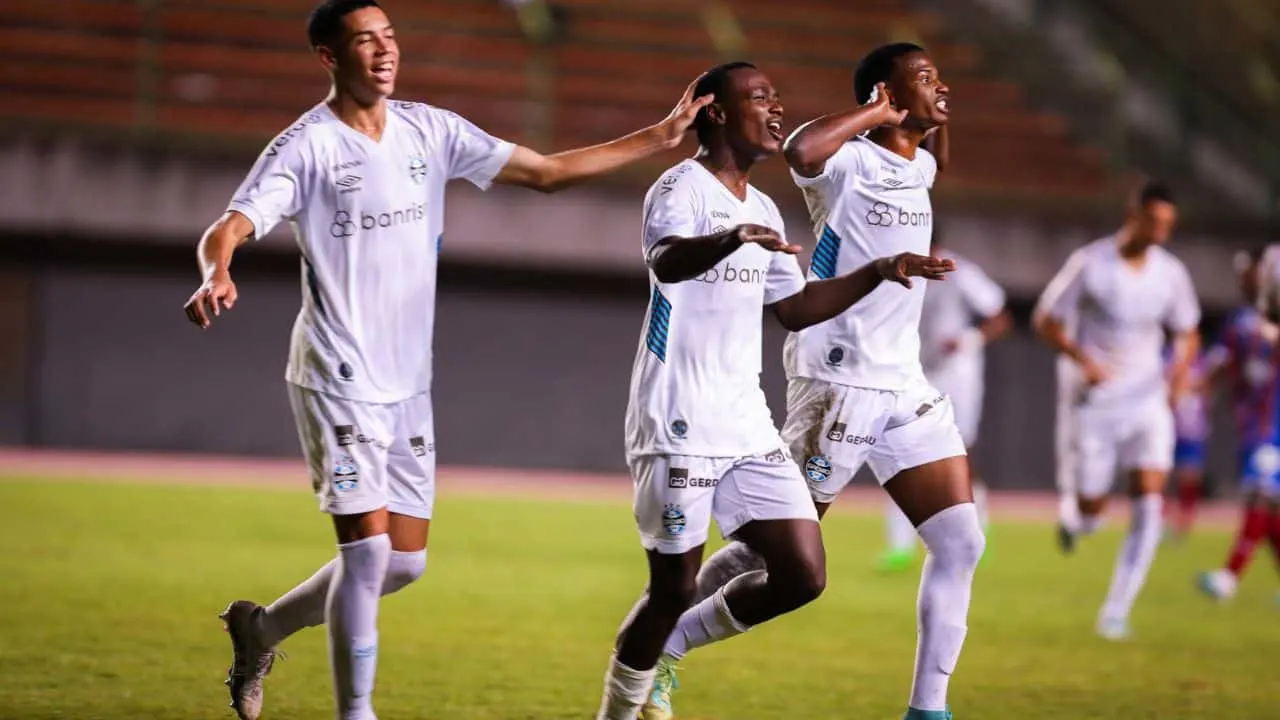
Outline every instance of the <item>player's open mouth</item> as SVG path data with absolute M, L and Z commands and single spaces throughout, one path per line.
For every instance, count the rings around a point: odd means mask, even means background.
M 944 114 L 948 114 L 949 110 L 948 98 L 942 97 L 935 102 L 935 107 Z
M 783 139 L 782 124 L 781 120 L 772 120 L 765 124 L 771 136 L 775 139 L 780 141 Z
M 394 65 L 389 63 L 374 66 L 372 70 L 373 75 L 379 80 L 383 82 L 390 82 L 394 76 Z

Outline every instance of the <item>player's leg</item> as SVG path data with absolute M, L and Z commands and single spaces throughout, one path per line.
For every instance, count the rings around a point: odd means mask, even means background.
M 734 537 L 764 561 L 764 568 L 735 576 L 683 614 L 665 645 L 653 691 L 641 714 L 644 720 L 666 720 L 672 717 L 671 693 L 675 686 L 675 666 L 689 651 L 733 636 L 813 601 L 825 587 L 825 555 L 816 512 L 806 485 L 788 454 L 780 449 L 770 453 L 739 460 L 721 477 L 713 503 L 713 515 L 725 536 Z
M 894 572 L 904 570 L 913 564 L 918 536 L 914 526 L 893 500 L 886 497 L 885 504 L 885 519 L 887 547 L 877 563 L 881 571 Z
M 1078 538 L 1092 534 L 1101 527 L 1103 516 L 1116 471 L 1121 434 L 1124 430 L 1118 419 L 1106 414 L 1092 413 L 1085 410 L 1077 410 L 1067 415 L 1066 420 L 1069 424 L 1063 439 L 1066 446 L 1059 469 L 1060 482 L 1071 490 L 1061 494 L 1059 513 L 1059 543 L 1064 552 L 1071 552 Z
M 658 663 L 663 647 L 682 615 L 693 602 L 697 574 L 710 523 L 714 487 L 690 487 L 689 478 L 719 478 L 722 470 L 713 459 L 670 456 L 646 456 L 633 459 L 630 464 L 634 485 L 634 512 L 649 568 L 649 584 L 642 598 L 624 619 L 604 681 L 604 691 L 596 720 L 635 720 L 650 691 L 659 672 Z
M 1174 449 L 1174 424 L 1171 410 L 1164 403 L 1134 410 L 1137 423 L 1128 437 L 1122 437 L 1118 460 L 1128 476 L 1131 501 L 1131 519 L 1127 535 L 1117 556 L 1109 591 L 1099 614 L 1098 631 L 1105 638 L 1114 640 L 1126 638 L 1129 633 L 1128 619 L 1133 606 L 1144 584 L 1161 539 L 1163 526 L 1163 500 Z
M 1277 473 L 1275 468 L 1280 467 L 1280 457 L 1271 445 L 1265 444 L 1255 447 L 1245 447 L 1239 454 L 1241 473 L 1241 489 L 1244 501 L 1240 525 L 1223 567 L 1217 570 L 1199 574 L 1197 583 L 1202 592 L 1217 600 L 1226 600 L 1234 597 L 1240 578 L 1250 562 L 1259 544 L 1265 541 L 1269 533 L 1271 522 L 1271 513 L 1265 490 L 1276 484 Z
M 426 568 L 430 518 L 434 500 L 435 452 L 430 396 L 425 393 L 393 406 L 398 425 L 393 443 L 387 450 L 387 470 L 389 477 L 388 529 L 392 550 L 381 591 L 384 596 L 404 588 L 422 576 Z M 259 638 L 265 644 L 274 646 L 301 630 L 323 624 L 329 588 L 338 562 L 336 557 L 307 579 L 255 615 Z
M 901 393 L 898 411 L 869 457 L 869 463 L 889 494 L 915 526 L 927 550 L 922 572 L 918 601 L 918 638 L 912 689 L 906 719 L 946 719 L 948 682 L 957 664 L 965 638 L 973 578 L 985 545 L 985 538 L 971 492 L 970 473 L 962 439 L 955 425 L 950 404 L 944 396 L 914 392 Z
M 1175 444 L 1174 467 L 1173 474 L 1177 495 L 1176 510 L 1172 518 L 1172 532 L 1175 537 L 1184 537 L 1189 532 L 1194 521 L 1196 507 L 1203 493 L 1203 482 L 1205 446 L 1204 442 L 1179 439 Z
M 892 394 L 873 391 L 861 391 L 805 378 L 794 378 L 788 381 L 786 419 L 780 434 L 803 475 L 820 518 L 861 466 L 871 445 L 848 442 L 850 438 L 876 436 L 884 427 L 884 410 Z M 727 544 L 708 558 L 699 573 L 697 599 L 704 600 L 731 579 L 746 572 L 764 569 L 764 559 L 739 540 Z

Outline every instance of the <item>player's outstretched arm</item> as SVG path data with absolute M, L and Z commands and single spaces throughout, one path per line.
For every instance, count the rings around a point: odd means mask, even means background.
M 746 243 L 756 243 L 768 250 L 796 254 L 802 249 L 798 246 L 787 243 L 779 233 L 770 228 L 752 224 L 743 224 L 718 233 L 695 237 L 666 237 L 657 242 L 648 252 L 647 263 L 661 283 L 674 283 L 689 280 L 709 270 Z
M 802 177 L 811 178 L 821 175 L 828 160 L 847 142 L 856 136 L 881 125 L 898 125 L 906 118 L 907 111 L 894 109 L 884 87 L 884 83 L 880 83 L 869 102 L 853 110 L 822 116 L 798 128 L 787 140 L 784 146 L 784 155 L 789 166 Z
M 231 309 L 237 300 L 237 290 L 230 276 L 229 267 L 235 250 L 253 236 L 254 230 L 252 223 L 239 212 L 229 211 L 207 229 L 197 247 L 197 259 L 202 277 L 202 284 L 187 302 L 184 309 L 189 320 L 203 328 L 207 328 L 214 317 L 220 315 L 221 309 Z
M 883 258 L 867 264 L 845 275 L 830 279 L 807 282 L 801 291 L 772 305 L 775 314 L 781 324 L 789 331 L 797 331 L 835 317 L 871 293 L 884 281 L 896 282 L 910 289 L 913 285 L 911 277 L 921 277 L 932 280 L 944 280 L 945 274 L 955 270 L 955 262 L 949 259 L 922 256 L 911 253 L 902 253 L 892 257 Z
M 1170 397 L 1171 401 L 1175 403 L 1185 395 L 1194 391 L 1191 385 L 1191 367 L 1200 350 L 1201 342 L 1200 334 L 1197 329 L 1174 333 L 1172 341 L 1173 356 L 1169 375 Z
M 699 110 L 713 100 L 714 96 L 693 97 L 696 81 L 689 85 L 684 94 L 668 116 L 659 123 L 606 143 L 545 156 L 524 146 L 516 147 L 506 164 L 494 179 L 496 183 L 520 186 L 548 193 L 560 190 L 592 177 L 606 174 L 661 151 L 677 147 L 691 126 Z

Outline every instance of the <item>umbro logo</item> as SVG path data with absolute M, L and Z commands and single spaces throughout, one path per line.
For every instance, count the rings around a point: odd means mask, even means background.
M 885 186 L 895 189 L 901 187 L 905 182 L 895 177 L 883 178 L 882 182 Z
M 354 192 L 360 190 L 360 186 L 362 182 L 363 178 L 360 176 L 352 174 L 347 174 L 335 180 L 335 184 L 341 188 L 340 193 L 343 194 Z

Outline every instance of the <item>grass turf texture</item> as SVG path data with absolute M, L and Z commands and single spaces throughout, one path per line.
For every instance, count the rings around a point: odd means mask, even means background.
M 232 718 L 222 685 L 230 646 L 215 616 L 232 598 L 272 599 L 333 556 L 329 526 L 304 493 L 235 487 L 13 481 L 0 481 L 4 554 L 0 559 L 0 719 Z M 624 504 L 445 495 L 438 503 L 427 576 L 383 604 L 377 702 L 380 719 L 438 718 L 499 720 L 589 718 L 595 709 L 615 627 L 643 586 L 643 560 Z M 1113 645 L 1094 637 L 1092 627 L 1120 537 L 1117 527 L 1089 540 L 1071 559 L 1057 556 L 1047 524 L 997 524 L 990 555 L 978 573 L 968 641 L 952 686 L 951 701 L 958 718 L 1274 718 L 1280 623 L 1271 558 L 1259 557 L 1234 604 L 1215 606 L 1194 593 L 1192 573 L 1220 561 L 1228 537 L 1207 531 L 1161 551 L 1134 617 L 1135 640 Z M 872 567 L 883 536 L 878 516 L 830 516 L 825 526 L 830 564 L 830 589 L 815 605 L 726 643 L 698 651 L 686 659 L 676 706 L 683 720 L 850 718 L 899 719 L 908 694 L 915 636 L 914 604 L 918 572 L 882 577 Z M 324 630 L 311 628 L 284 644 L 290 656 L 268 679 L 264 719 L 332 717 Z

